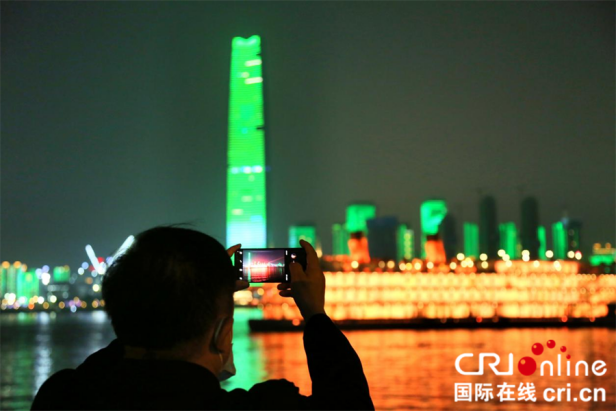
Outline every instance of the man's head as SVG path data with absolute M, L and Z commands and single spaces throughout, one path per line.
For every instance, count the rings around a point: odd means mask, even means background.
M 233 295 L 235 280 L 230 259 L 222 245 L 212 237 L 194 230 L 176 227 L 158 227 L 143 232 L 137 236 L 134 244 L 110 266 L 103 281 L 102 291 L 106 309 L 118 339 L 125 345 L 153 350 L 168 350 L 203 338 L 215 328 L 223 318 L 233 316 Z

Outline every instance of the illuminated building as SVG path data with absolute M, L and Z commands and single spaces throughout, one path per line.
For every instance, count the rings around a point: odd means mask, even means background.
M 261 51 L 261 41 L 259 36 L 253 36 L 247 39 L 235 37 L 232 42 L 230 86 L 229 117 L 228 134 L 227 207 L 227 242 L 229 246 L 240 243 L 246 248 L 266 248 L 266 178 L 263 91 L 263 85 Z
M 567 251 L 571 251 L 575 252 L 581 249 L 581 231 L 582 223 L 577 220 L 571 220 L 567 219 L 565 228 L 567 232 Z
M 350 258 L 356 262 L 361 264 L 365 264 L 370 262 L 370 256 L 369 252 L 368 239 L 361 230 L 356 232 L 350 233 L 350 237 L 348 243 Z
M 616 263 L 616 248 L 612 247 L 611 243 L 606 243 L 604 248 L 598 243 L 593 246 L 593 254 L 589 258 L 590 263 L 592 266 L 596 266 L 604 264 L 609 266 Z
M 344 224 L 337 223 L 332 226 L 332 255 L 349 255 L 349 248 L 348 244 L 349 238 L 349 234 Z
M 486 196 L 480 201 L 479 208 L 479 213 L 480 217 L 479 224 L 480 253 L 485 253 L 489 259 L 496 259 L 498 256 L 498 251 L 500 246 L 499 241 L 499 229 L 497 219 L 496 202 L 494 198 L 490 196 Z
M 53 273 L 53 277 L 54 283 L 61 283 L 68 282 L 70 279 L 70 271 L 69 266 L 59 266 L 54 268 Z
M 16 291 L 17 298 L 24 297 L 28 300 L 35 296 L 39 296 L 39 281 L 36 276 L 35 272 L 29 272 L 19 271 L 17 278 L 17 285 L 16 283 L 17 293 Z
M 2 297 L 9 292 L 7 290 L 8 274 L 8 269 L 10 268 L 10 264 L 8 261 L 4 261 L 0 267 L 0 297 Z
M 368 241 L 367 235 L 368 233 L 367 220 L 376 217 L 376 206 L 369 203 L 356 203 L 348 206 L 346 212 L 346 229 L 349 234 L 348 246 L 351 259 L 361 263 L 368 263 L 370 260 Z
M 13 264 L 6 262 L 2 264 L 2 280 L 3 284 L 2 286 L 3 292 L 2 296 L 4 296 L 6 293 L 15 294 L 17 293 L 17 282 L 18 268 L 15 266 L 19 267 L 22 263 L 17 262 Z
M 346 214 L 346 228 L 349 233 L 363 232 L 364 236 L 367 234 L 367 220 L 376 217 L 376 206 L 368 203 L 359 203 L 357 204 L 352 204 L 347 207 Z
M 512 259 L 518 258 L 518 239 L 517 230 L 514 222 L 508 222 L 499 224 L 500 244 L 500 248 L 504 250 L 507 255 Z
M 522 250 L 527 250 L 529 253 L 529 258 L 534 260 L 538 258 L 540 254 L 539 252 L 540 242 L 538 237 L 539 219 L 538 203 L 536 199 L 532 197 L 526 197 L 521 204 L 521 222 L 520 239 Z
M 410 261 L 414 256 L 414 234 L 413 230 L 409 228 L 407 224 L 400 224 L 397 229 L 397 235 L 396 239 L 397 243 L 397 261 L 405 260 Z
M 465 222 L 463 226 L 464 236 L 464 254 L 468 257 L 479 258 L 479 229 L 478 225 L 470 222 Z
M 439 227 L 444 218 L 447 213 L 447 206 L 445 200 L 434 199 L 428 200 L 422 203 L 420 210 L 421 228 L 422 232 L 421 243 L 421 254 L 422 258 L 426 258 L 426 243 L 428 239 L 428 236 L 437 236 L 439 231 Z
M 288 247 L 300 247 L 299 243 L 300 239 L 306 241 L 316 246 L 316 227 L 311 225 L 300 225 L 296 226 L 291 226 L 289 229 L 289 238 Z
M 447 259 L 451 259 L 459 252 L 457 231 L 456 226 L 456 220 L 452 213 L 447 213 L 439 226 L 439 231 L 438 229 L 439 236 L 442 240 L 445 253 Z
M 398 255 L 397 231 L 399 225 L 397 217 L 379 217 L 367 220 L 368 238 L 368 242 L 369 254 L 371 258 L 385 260 L 396 260 Z
M 567 252 L 567 233 L 564 226 L 563 222 L 559 221 L 552 225 L 552 235 L 554 258 L 557 259 L 565 259 Z
M 546 230 L 544 226 L 539 226 L 537 229 L 537 236 L 539 243 L 539 252 L 538 250 L 539 255 L 539 259 L 544 260 L 548 257 L 546 257 L 547 245 L 546 234 Z

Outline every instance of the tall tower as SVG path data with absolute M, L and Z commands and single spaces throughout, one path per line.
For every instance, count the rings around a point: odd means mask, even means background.
M 497 258 L 498 248 L 499 250 L 499 227 L 497 221 L 497 215 L 496 202 L 494 198 L 490 196 L 487 196 L 482 198 L 479 204 L 479 212 L 480 216 L 479 225 L 480 253 L 485 253 L 491 259 Z
M 520 235 L 522 248 L 524 250 L 528 250 L 530 259 L 534 260 L 540 257 L 539 248 L 540 248 L 539 229 L 539 220 L 538 201 L 533 197 L 526 197 L 521 204 L 521 218 L 522 222 Z
M 266 248 L 266 208 L 265 147 L 262 66 L 260 37 L 255 35 L 246 39 L 236 36 L 232 41 L 229 111 L 227 187 L 227 236 L 226 241 L 228 246 L 241 243 L 243 247 Z

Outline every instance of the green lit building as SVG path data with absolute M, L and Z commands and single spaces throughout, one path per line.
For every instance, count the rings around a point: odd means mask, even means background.
M 563 222 L 560 221 L 552 224 L 552 235 L 554 258 L 557 259 L 565 259 L 567 254 L 567 241 L 568 239 L 566 230 Z
M 514 222 L 506 222 L 499 225 L 500 242 L 500 246 L 506 253 L 512 259 L 519 258 L 518 247 L 518 235 L 516 227 Z
M 289 226 L 289 238 L 288 247 L 300 247 L 299 242 L 301 240 L 307 241 L 315 247 L 316 247 L 316 227 L 312 225 L 299 225 L 295 226 Z
M 34 272 L 28 272 L 18 271 L 16 286 L 17 291 L 16 294 L 17 298 L 24 297 L 27 299 L 29 299 L 35 296 L 39 296 L 39 280 Z
M 349 233 L 346 229 L 345 224 L 339 223 L 332 225 L 332 255 L 349 255 L 350 253 L 348 245 L 349 237 L 350 239 Z
M 232 41 L 228 135 L 227 205 L 227 246 L 241 243 L 243 247 L 263 248 L 267 246 L 266 230 L 266 178 L 263 89 L 261 49 L 261 38 L 255 35 L 248 38 L 235 37 Z
M 546 253 L 547 249 L 546 230 L 544 226 L 539 226 L 537 230 L 537 235 L 539 242 L 539 259 L 543 260 L 547 260 Z
M 448 209 L 445 200 L 434 199 L 432 200 L 427 200 L 421 204 L 420 213 L 422 235 L 421 236 L 421 257 L 426 258 L 425 244 L 427 240 L 427 236 L 438 234 L 440 225 L 447 213 Z
M 399 224 L 397 231 L 397 261 L 405 260 L 409 260 L 413 259 L 414 255 L 413 251 L 414 247 L 414 234 L 413 230 L 409 228 L 407 224 Z
M 365 235 L 367 235 L 367 220 L 371 219 L 376 217 L 376 205 L 365 203 L 359 203 L 357 204 L 352 204 L 347 207 L 346 214 L 346 228 L 349 233 L 361 232 Z
M 465 222 L 463 226 L 464 242 L 464 252 L 465 256 L 479 258 L 479 228 L 477 224 L 468 222 Z
M 69 266 L 58 266 L 53 268 L 53 274 L 52 278 L 54 283 L 65 283 L 69 281 L 70 279 L 70 270 Z

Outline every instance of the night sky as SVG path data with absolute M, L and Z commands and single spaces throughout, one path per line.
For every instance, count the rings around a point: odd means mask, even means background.
M 2 2 L 2 108 L 1 260 L 19 260 L 32 266 L 68 264 L 74 266 L 87 259 L 83 248 L 89 242 L 100 256 L 113 252 L 127 236 L 159 224 L 188 222 L 224 242 L 228 95 L 231 38 L 261 34 L 263 45 L 269 173 L 269 228 L 274 246 L 286 246 L 288 225 L 300 222 L 316 222 L 325 252 L 331 252 L 331 224 L 344 220 L 345 207 L 354 200 L 373 201 L 380 216 L 395 215 L 419 229 L 419 204 L 428 197 L 444 197 L 459 221 L 478 221 L 478 190 L 497 198 L 499 220 L 520 222 L 519 200 L 523 194 L 539 198 L 541 224 L 550 225 L 567 209 L 570 217 L 581 219 L 585 251 L 595 242 L 615 242 L 615 7 L 613 2 L 300 3 L 296 2 L 242 3 L 49 2 Z

